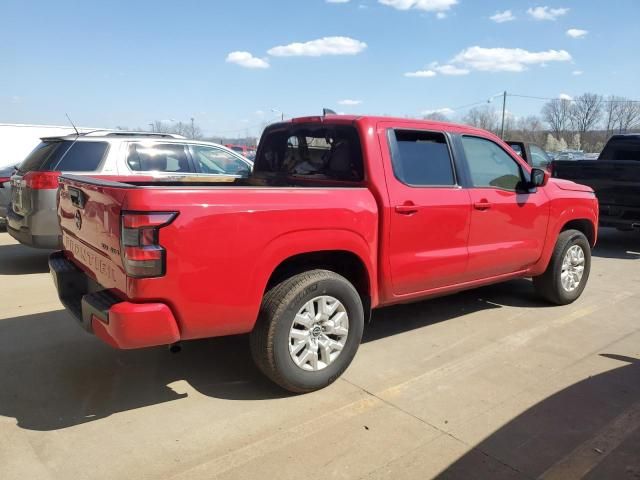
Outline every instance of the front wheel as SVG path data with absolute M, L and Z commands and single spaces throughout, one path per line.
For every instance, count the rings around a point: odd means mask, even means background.
M 292 392 L 303 393 L 320 389 L 334 382 L 348 367 L 355 355 L 361 341 L 364 325 L 364 314 L 362 302 L 357 291 L 347 279 L 333 272 L 324 270 L 312 270 L 292 277 L 270 289 L 263 299 L 258 320 L 250 338 L 252 355 L 257 365 L 264 374 L 280 386 Z
M 589 276 L 591 264 L 591 248 L 587 238 L 582 232 L 575 230 L 565 230 L 559 236 L 554 251 L 546 271 L 541 275 L 533 279 L 534 286 L 539 294 L 549 302 L 559 305 L 565 305 L 571 303 L 580 297 L 586 285 Z

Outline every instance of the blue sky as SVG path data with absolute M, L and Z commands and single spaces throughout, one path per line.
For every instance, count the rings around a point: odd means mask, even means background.
M 262 123 L 275 119 L 272 107 L 292 116 L 319 113 L 324 106 L 343 112 L 418 116 L 425 111 L 454 108 L 481 101 L 501 91 L 534 96 L 577 95 L 586 91 L 640 98 L 640 64 L 638 60 L 640 0 L 587 1 L 583 0 L 526 1 L 522 0 L 318 0 L 112 1 L 102 2 L 78 1 L 4 0 L 0 5 L 0 122 L 65 124 L 65 111 L 80 125 L 112 127 L 119 125 L 146 127 L 151 120 L 187 120 L 192 116 L 207 134 L 257 134 Z M 539 100 L 510 98 L 508 108 L 515 116 L 537 113 L 543 103 Z M 464 107 L 450 114 L 454 119 L 466 113 Z

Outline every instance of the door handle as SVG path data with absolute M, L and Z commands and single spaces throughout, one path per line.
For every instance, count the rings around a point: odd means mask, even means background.
M 414 214 L 418 212 L 418 207 L 412 202 L 406 202 L 402 205 L 399 205 L 395 206 L 395 211 L 400 214 L 406 215 L 410 215 Z
M 482 211 L 487 210 L 491 208 L 491 203 L 485 200 L 480 200 L 482 201 L 476 202 L 474 204 L 474 209 Z

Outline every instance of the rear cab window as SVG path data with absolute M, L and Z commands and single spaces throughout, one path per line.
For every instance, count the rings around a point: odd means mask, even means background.
M 263 176 L 281 178 L 310 178 L 324 180 L 337 180 L 351 182 L 359 182 L 364 180 L 364 166 L 359 136 L 356 128 L 352 126 L 313 124 L 300 124 L 275 129 L 267 133 L 261 142 L 254 168 L 254 176 Z
M 394 174 L 397 179 L 408 186 L 456 186 L 456 179 L 450 150 L 445 134 L 440 132 L 395 129 L 397 130 L 389 130 L 388 135 Z
M 45 140 L 37 146 L 25 160 L 18 167 L 19 173 L 26 173 L 32 171 L 57 171 L 90 172 L 97 171 L 108 150 L 108 143 L 97 141 L 88 142 L 68 140 Z

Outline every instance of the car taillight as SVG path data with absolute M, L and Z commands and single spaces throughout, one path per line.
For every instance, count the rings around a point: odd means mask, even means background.
M 0 188 L 3 188 L 3 184 L 10 181 L 10 177 L 0 177 Z
M 127 276 L 135 278 L 146 278 L 163 276 L 165 272 L 165 250 L 159 243 L 159 230 L 168 225 L 176 218 L 178 212 L 122 212 L 122 220 L 121 237 L 123 262 Z
M 23 179 L 25 183 L 26 187 L 37 190 L 48 189 L 58 189 L 58 180 L 60 176 L 60 172 L 53 172 L 49 171 L 45 172 L 31 171 L 24 175 Z

